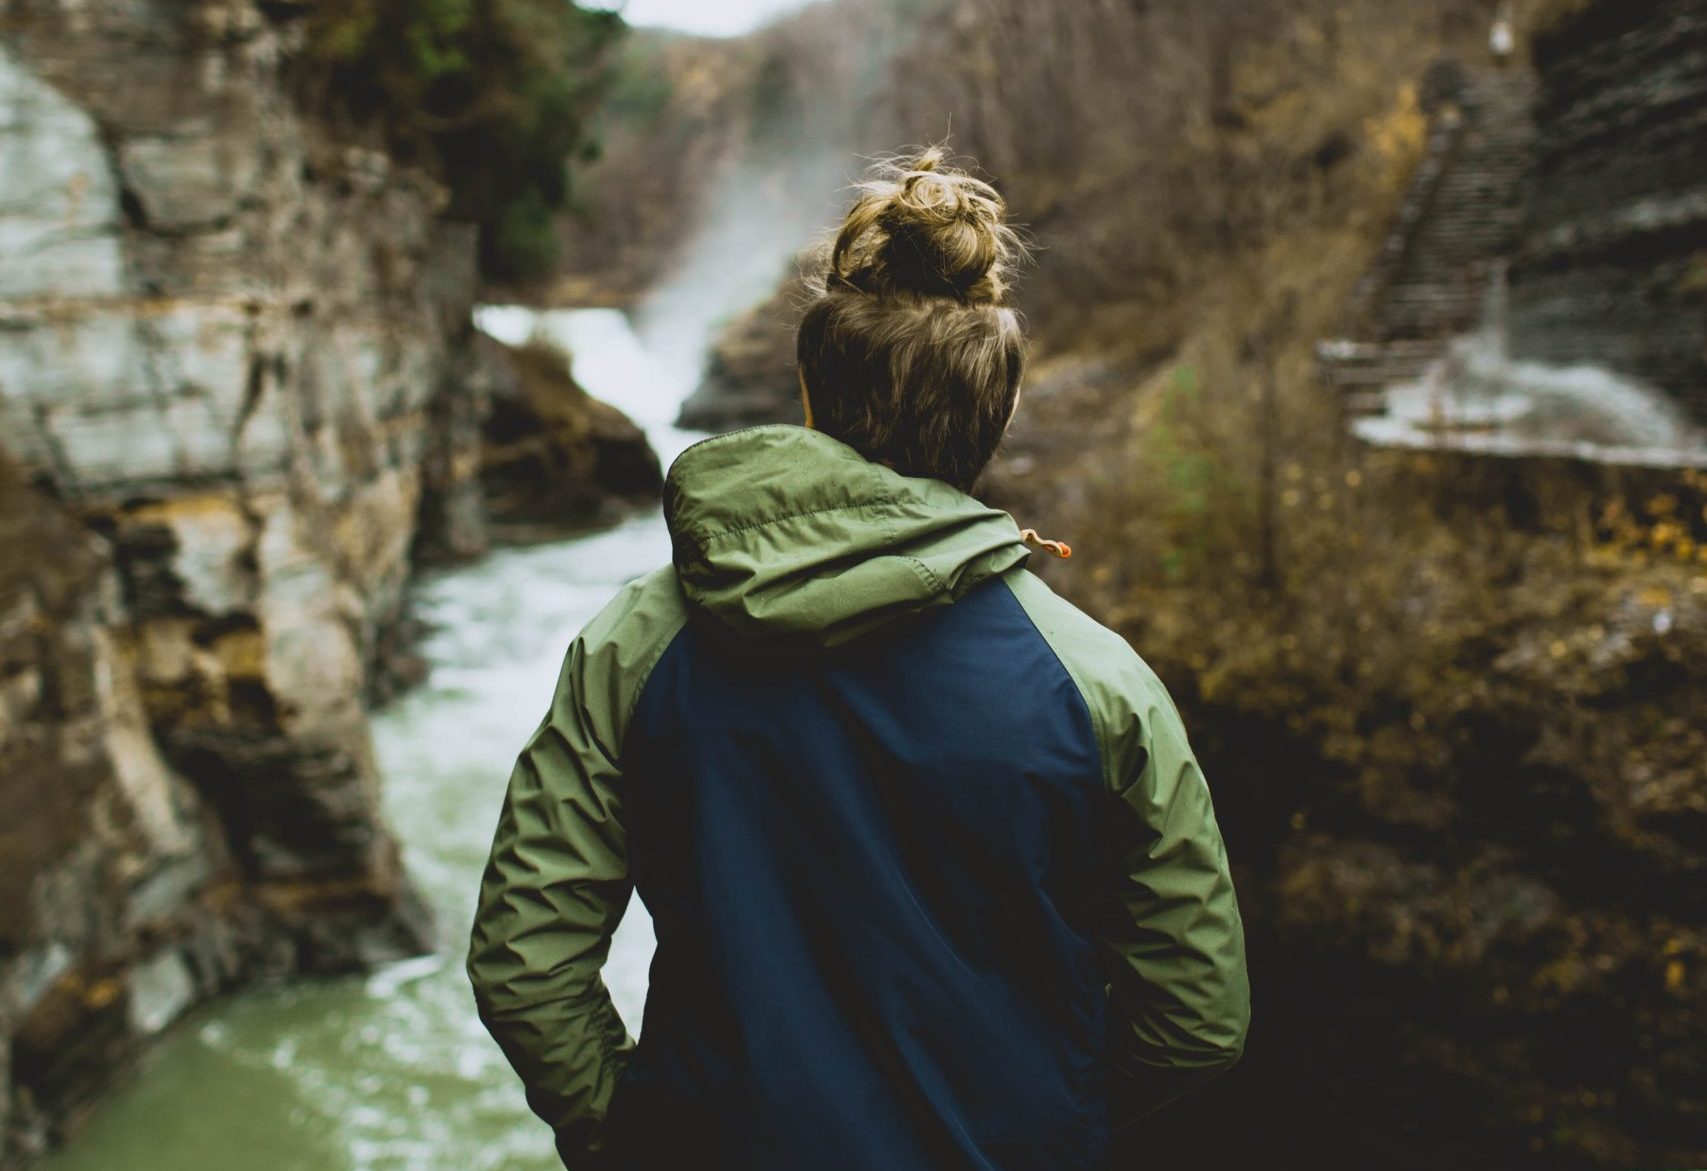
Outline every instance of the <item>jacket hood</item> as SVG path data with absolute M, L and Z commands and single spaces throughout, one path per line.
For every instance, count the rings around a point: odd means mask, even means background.
M 940 481 L 903 476 L 822 433 L 793 425 L 754 427 L 704 440 L 685 451 L 671 467 L 664 489 L 664 514 L 673 540 L 673 560 L 687 602 L 739 636 L 829 646 L 842 644 L 906 615 L 955 601 L 979 584 L 1025 562 L 1029 553 L 1013 518 Z

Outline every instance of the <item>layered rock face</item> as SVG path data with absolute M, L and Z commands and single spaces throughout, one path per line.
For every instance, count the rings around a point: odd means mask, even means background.
M 561 351 L 539 342 L 512 348 L 483 337 L 477 350 L 491 379 L 486 396 L 491 406 L 481 427 L 484 441 L 480 472 L 485 504 L 484 515 L 497 540 L 524 540 L 561 534 L 566 523 L 574 528 L 616 519 L 628 499 L 655 500 L 662 486 L 662 470 L 639 427 L 614 407 L 592 398 L 573 377 Z
M 111 540 L 120 574 L 132 660 L 146 706 L 169 757 L 219 812 L 245 872 L 291 916 L 332 899 L 357 908 L 362 931 L 335 930 L 300 959 L 313 967 L 345 963 L 370 944 L 388 952 L 415 946 L 419 935 L 393 921 L 400 888 L 392 843 L 375 828 L 376 788 L 361 691 L 385 627 L 399 616 L 430 445 L 433 401 L 446 391 L 474 288 L 467 239 L 436 222 L 439 195 L 429 183 L 392 171 L 384 156 L 317 142 L 278 83 L 280 35 L 253 7 L 239 4 L 137 6 L 76 4 L 11 18 L 0 74 L 7 95 L 0 186 L 5 261 L 0 264 L 0 432 L 13 458 Z
M 5 470 L 0 476 L 0 633 L 0 950 L 0 1166 L 43 1145 L 55 1120 L 77 1110 L 138 1041 L 157 1032 L 198 998 L 236 977 L 258 935 L 253 914 L 238 914 L 237 873 L 201 797 L 164 759 L 152 735 L 124 622 L 123 585 L 106 545 Z
M 1535 53 L 1544 88 L 1538 111 L 1540 147 L 1523 251 L 1513 273 L 1511 325 L 1514 356 L 1560 365 L 1593 364 L 1650 383 L 1682 401 L 1698 420 L 1707 421 L 1707 149 L 1707 4 L 1700 0 L 1596 0 L 1538 37 Z
M 481 343 L 469 323 L 476 287 L 472 230 L 439 219 L 445 196 L 431 180 L 329 134 L 301 113 L 284 80 L 300 8 L 237 1 L 0 0 L 0 459 L 12 468 L 0 496 L 0 1156 L 40 1148 L 133 1046 L 205 995 L 260 972 L 342 970 L 424 949 L 431 931 L 382 822 L 365 702 L 388 675 L 414 554 L 470 555 L 486 543 L 481 477 L 489 392 L 508 378 L 503 351 Z M 645 466 L 645 441 L 630 428 L 610 444 Z

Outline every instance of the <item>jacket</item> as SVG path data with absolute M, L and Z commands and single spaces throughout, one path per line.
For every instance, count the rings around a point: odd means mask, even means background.
M 1241 1054 L 1250 1011 L 1241 922 L 1210 794 L 1164 686 L 1125 641 L 1058 597 L 1025 567 L 1030 554 L 1012 518 L 938 481 L 904 477 L 819 432 L 769 425 L 703 440 L 675 462 L 664 487 L 674 564 L 629 584 L 570 645 L 550 710 L 516 761 L 481 891 L 467 967 L 482 1019 L 514 1065 L 569 1168 L 736 1167 L 767 1171 L 1058 1171 L 1099 1166 L 1113 1130 L 1229 1066 Z M 657 941 L 639 1044 L 630 1039 L 600 979 L 612 933 L 636 888 L 653 918 Z

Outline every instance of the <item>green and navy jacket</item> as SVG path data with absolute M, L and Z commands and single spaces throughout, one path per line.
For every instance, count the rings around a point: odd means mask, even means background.
M 1102 1165 L 1112 1130 L 1224 1069 L 1241 1054 L 1249 1014 L 1242 927 L 1209 792 L 1167 691 L 1125 641 L 1062 600 L 1025 568 L 1030 553 L 1013 519 L 938 481 L 904 477 L 818 432 L 776 425 L 699 442 L 674 463 L 664 491 L 674 564 L 631 583 L 571 643 L 550 710 L 516 761 L 483 884 L 468 966 L 482 1018 L 517 1070 L 569 1169 L 723 1167 L 770 1171 L 1065 1171 Z M 637 889 L 658 937 L 639 1041 L 631 1041 L 600 979 L 613 931 Z

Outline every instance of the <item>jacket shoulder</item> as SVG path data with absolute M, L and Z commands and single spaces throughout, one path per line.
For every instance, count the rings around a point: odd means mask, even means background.
M 687 609 L 673 565 L 663 567 L 626 584 L 577 636 L 569 660 L 580 665 L 579 699 L 610 731 L 614 740 L 619 743 L 651 671 L 687 622 Z
M 1178 712 L 1160 678 L 1123 637 L 1084 613 L 1027 570 L 1016 570 L 1002 578 L 1076 684 L 1089 710 L 1098 736 L 1110 788 L 1118 790 L 1132 779 L 1132 767 L 1140 763 L 1148 739 L 1164 725 L 1178 726 Z
M 588 651 L 634 648 L 660 641 L 667 643 L 686 622 L 686 606 L 674 566 L 666 565 L 628 582 L 611 599 L 583 628 L 578 639 Z

